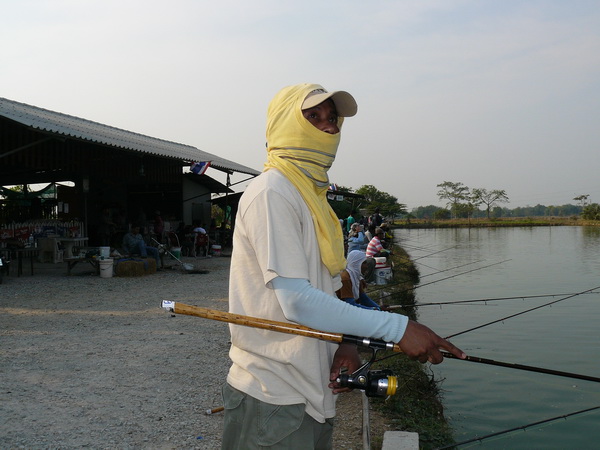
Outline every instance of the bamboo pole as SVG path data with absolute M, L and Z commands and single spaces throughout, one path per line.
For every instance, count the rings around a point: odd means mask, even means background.
M 183 314 L 245 326 L 313 338 L 328 341 L 340 343 L 345 342 L 367 347 L 385 349 L 389 349 L 397 352 L 401 352 L 399 345 L 394 343 L 388 343 L 381 340 L 365 338 L 321 331 L 297 324 L 281 322 L 226 312 L 166 300 L 162 302 L 162 307 L 177 314 Z

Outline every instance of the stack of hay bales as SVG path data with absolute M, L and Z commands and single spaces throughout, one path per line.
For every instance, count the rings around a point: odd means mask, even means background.
M 121 277 L 137 277 L 156 273 L 157 269 L 156 259 L 152 258 L 137 258 L 125 258 L 117 260 L 117 263 L 115 269 L 115 275 Z

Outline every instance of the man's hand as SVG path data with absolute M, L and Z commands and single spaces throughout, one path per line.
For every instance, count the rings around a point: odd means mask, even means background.
M 330 384 L 327 386 L 332 389 L 334 394 L 345 392 L 350 392 L 352 388 L 341 388 L 336 380 L 340 373 L 342 368 L 346 368 L 349 374 L 358 369 L 362 365 L 356 345 L 345 343 L 341 343 L 334 356 L 330 371 Z
M 448 341 L 439 336 L 429 328 L 416 322 L 409 320 L 405 333 L 399 344 L 403 353 L 410 357 L 424 363 L 428 361 L 434 364 L 438 364 L 443 361 L 443 357 L 439 349 L 446 350 L 461 359 L 466 359 L 466 354 Z

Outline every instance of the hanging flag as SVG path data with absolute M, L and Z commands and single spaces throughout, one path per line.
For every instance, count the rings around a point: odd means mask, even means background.
M 329 189 L 329 190 L 333 191 L 337 191 L 338 187 L 337 189 L 337 184 L 334 183 L 330 184 Z
M 192 172 L 199 175 L 203 175 L 206 171 L 210 165 L 210 161 L 206 161 L 208 162 L 196 162 L 192 164 L 190 168 Z

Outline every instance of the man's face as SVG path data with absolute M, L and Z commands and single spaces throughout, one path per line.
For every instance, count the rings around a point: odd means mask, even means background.
M 340 132 L 338 125 L 337 126 L 338 116 L 334 102 L 330 99 L 329 99 L 309 109 L 302 110 L 303 115 L 313 126 L 322 131 L 331 134 L 336 134 Z

